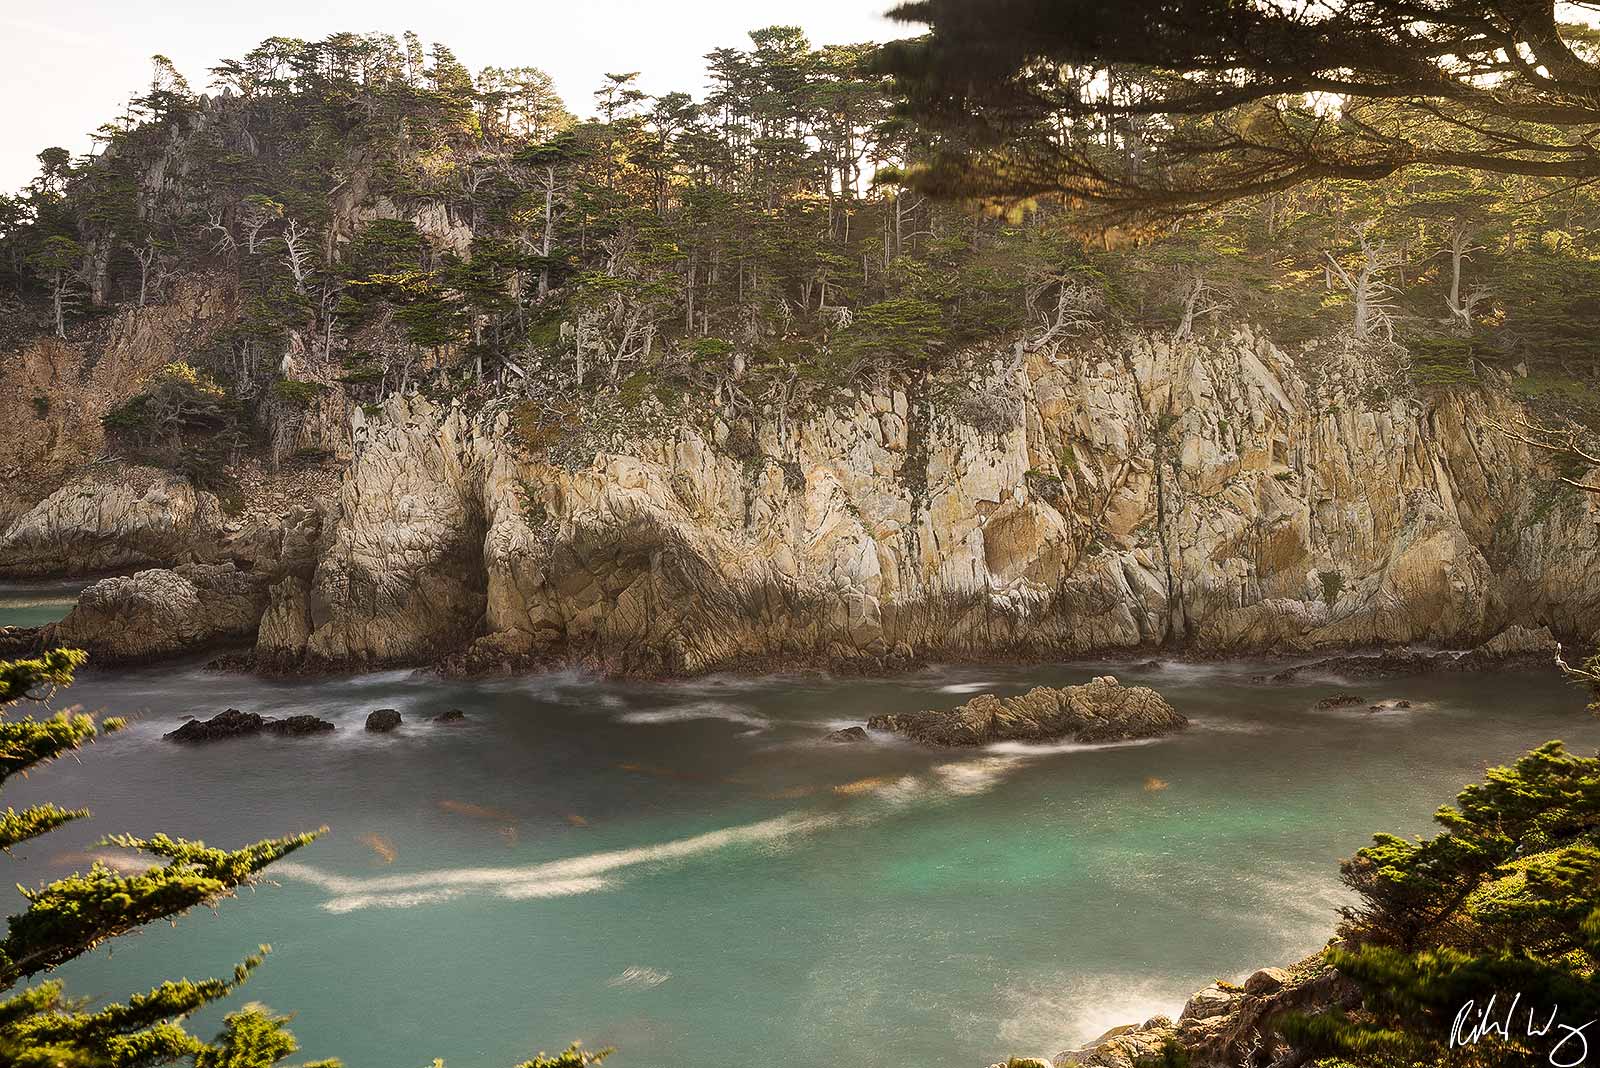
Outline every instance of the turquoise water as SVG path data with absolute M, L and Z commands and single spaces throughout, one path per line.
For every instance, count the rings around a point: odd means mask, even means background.
M 8 790 L 8 804 L 48 799 L 97 813 L 27 849 L 6 874 L 25 883 L 70 871 L 105 833 L 164 830 L 227 845 L 327 823 L 330 834 L 273 871 L 275 883 L 116 944 L 62 970 L 73 993 L 116 998 L 173 975 L 221 974 L 262 940 L 276 948 L 244 996 L 292 1012 L 305 1057 L 341 1056 L 351 1068 L 505 1065 L 574 1038 L 619 1048 L 615 1066 L 826 1068 L 869 1061 L 974 1068 L 1011 1054 L 1051 1054 L 1116 1024 L 1178 1009 L 1187 994 L 1212 979 L 1297 959 L 1324 942 L 1342 900 L 1335 865 L 1377 830 L 1424 831 L 1434 808 L 1483 770 L 1553 736 L 1592 749 L 1600 738 L 1578 692 L 1544 673 L 1261 686 L 1247 682 L 1257 665 L 1148 667 L 1091 664 L 932 670 L 899 680 L 711 679 L 668 686 L 603 682 L 575 674 L 465 684 L 403 672 L 277 683 L 183 667 L 87 676 L 71 695 L 84 706 L 137 715 L 134 726 Z M 1196 722 L 1187 733 L 1150 744 L 933 753 L 881 737 L 853 747 L 819 741 L 828 729 L 880 712 L 954 704 L 973 692 L 1084 680 L 1105 670 L 1158 687 Z M 269 714 L 308 710 L 339 723 L 335 735 L 178 747 L 159 738 L 187 713 L 207 715 L 228 705 Z M 1351 687 L 1372 697 L 1411 698 L 1409 712 L 1313 711 L 1317 697 Z M 407 722 L 395 736 L 367 736 L 361 721 L 377 707 L 400 708 Z M 470 718 L 456 727 L 422 721 L 453 706 Z
M 60 620 L 69 612 L 89 580 L 46 580 L 35 582 L 0 582 L 0 626 L 35 627 Z

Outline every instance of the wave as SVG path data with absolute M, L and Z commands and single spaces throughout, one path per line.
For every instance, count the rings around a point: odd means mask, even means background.
M 708 700 L 660 709 L 627 712 L 617 717 L 618 721 L 633 724 L 656 725 L 710 719 L 719 719 L 742 724 L 763 730 L 770 726 L 768 721 L 745 710 L 739 706 L 727 702 Z
M 999 1025 L 997 1037 L 1006 1048 L 1035 1050 L 1047 1061 L 1062 1050 L 1087 1043 L 1120 1025 L 1136 1024 L 1158 1015 L 1176 1016 L 1189 993 L 1181 984 L 1161 983 L 1125 975 L 1066 975 L 1035 985 L 1004 991 L 1002 1003 L 1008 1012 Z

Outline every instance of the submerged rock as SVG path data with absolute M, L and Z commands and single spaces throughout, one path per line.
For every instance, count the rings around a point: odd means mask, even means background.
M 826 741 L 841 743 L 855 743 L 869 740 L 869 736 L 866 730 L 860 726 L 852 726 L 830 732 L 825 737 Z
M 278 719 L 267 718 L 255 713 L 248 713 L 235 709 L 228 709 L 206 720 L 191 719 L 176 729 L 164 735 L 166 739 L 182 743 L 198 743 L 270 733 L 286 736 L 297 736 L 328 732 L 336 729 L 333 723 L 308 714 L 300 714 Z
M 466 718 L 463 711 L 459 709 L 451 709 L 434 717 L 434 722 L 441 723 L 457 723 L 464 722 Z
M 401 715 L 396 709 L 378 709 L 369 714 L 365 722 L 365 730 L 372 732 L 388 732 L 400 727 L 402 720 Z
M 1316 701 L 1315 708 L 1323 710 L 1356 706 L 1364 703 L 1366 699 L 1360 695 L 1349 693 L 1337 693 Z
M 992 694 L 980 695 L 954 709 L 880 715 L 868 720 L 867 727 L 895 731 L 926 744 L 942 746 L 976 746 L 1001 741 L 1049 741 L 1069 737 L 1079 742 L 1090 743 L 1160 736 L 1183 727 L 1189 722 L 1155 691 L 1145 686 L 1124 687 L 1112 676 L 1102 676 L 1086 684 L 1064 688 L 1038 687 L 1018 697 L 1000 698 Z

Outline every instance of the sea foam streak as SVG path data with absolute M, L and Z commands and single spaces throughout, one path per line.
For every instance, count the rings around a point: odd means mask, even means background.
M 877 819 L 934 791 L 961 798 L 987 792 L 1023 761 L 1017 756 L 991 756 L 935 766 L 931 779 L 910 775 L 863 779 L 833 789 L 837 796 L 869 798 L 880 803 L 865 812 L 794 812 L 758 822 L 717 830 L 653 845 L 599 852 L 530 865 L 440 869 L 406 874 L 360 877 L 337 875 L 293 860 L 274 865 L 273 872 L 312 884 L 334 895 L 321 907 L 338 914 L 368 908 L 404 908 L 440 902 L 467 892 L 482 892 L 513 900 L 576 895 L 608 889 L 614 882 L 605 877 L 632 867 L 676 861 L 739 845 L 771 843 L 840 826 L 854 826 Z
M 671 971 L 662 971 L 644 966 L 635 965 L 627 967 L 624 971 L 608 980 L 607 985 L 615 988 L 634 989 L 652 989 L 666 983 L 672 976 Z
M 708 832 L 655 845 L 595 853 L 531 865 L 442 869 L 399 875 L 364 877 L 342 876 L 291 860 L 274 866 L 275 873 L 305 881 L 335 895 L 321 907 L 334 913 L 373 907 L 404 907 L 432 903 L 469 891 L 485 892 L 510 899 L 564 896 L 596 891 L 611 885 L 604 875 L 641 865 L 675 861 L 737 845 L 765 843 L 821 830 L 839 823 L 837 815 L 794 813 L 745 825 Z
M 986 752 L 1017 757 L 1046 755 L 1062 753 L 1096 751 L 1119 748 L 1149 745 L 1164 740 L 1160 738 L 1147 738 L 1097 743 L 1064 742 L 1052 743 L 1035 743 L 1015 741 L 993 743 L 984 747 Z
M 727 702 L 709 700 L 661 709 L 627 712 L 617 717 L 619 721 L 634 724 L 663 724 L 708 719 L 720 719 L 764 729 L 768 726 L 767 721 Z

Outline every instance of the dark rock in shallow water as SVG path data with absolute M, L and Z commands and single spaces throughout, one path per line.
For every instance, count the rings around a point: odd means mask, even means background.
M 40 643 L 40 628 L 30 627 L 7 626 L 0 628 L 0 658 L 21 658 L 31 654 L 38 650 Z
M 267 721 L 259 714 L 242 712 L 237 709 L 228 709 L 207 720 L 191 719 L 175 730 L 163 735 L 166 739 L 181 742 L 203 742 L 257 734 L 263 730 Z
M 333 731 L 334 724 L 310 715 L 297 715 L 279 719 L 272 719 L 234 709 L 228 709 L 207 720 L 192 719 L 165 735 L 166 739 L 182 743 L 207 742 L 237 737 L 252 736 L 265 732 L 288 736 L 295 736 Z
M 328 732 L 336 730 L 333 723 L 308 714 L 303 714 L 265 721 L 265 730 L 271 733 L 287 736 L 296 736 Z
M 459 709 L 451 709 L 435 717 L 433 722 L 444 723 L 457 723 L 465 721 L 465 714 Z
M 386 732 L 391 731 L 399 727 L 402 721 L 401 715 L 396 709 L 378 709 L 369 714 L 365 722 L 365 730 L 373 732 Z
M 868 740 L 869 736 L 866 730 L 859 726 L 853 726 L 829 732 L 824 739 L 832 742 L 847 743 L 854 743 Z
M 1316 709 L 1330 709 L 1355 706 L 1363 703 L 1367 700 L 1360 695 L 1348 693 L 1338 693 L 1321 699 L 1316 704 Z
M 1082 685 L 1063 688 L 1038 687 L 1019 697 L 1002 698 L 985 693 L 954 709 L 880 715 L 869 719 L 867 727 L 896 731 L 926 744 L 942 746 L 978 746 L 1000 741 L 1049 741 L 1069 737 L 1083 744 L 1154 737 L 1183 728 L 1189 722 L 1151 688 L 1122 686 L 1113 676 L 1104 676 Z
M 1372 655 L 1343 655 L 1285 669 L 1269 677 L 1274 682 L 1294 681 L 1308 675 L 1334 675 L 1347 678 L 1380 678 L 1415 675 L 1443 671 L 1503 670 L 1520 667 L 1543 667 L 1551 664 L 1560 645 L 1548 629 L 1510 626 L 1482 645 L 1464 653 L 1405 650 L 1388 650 Z M 1251 681 L 1264 681 L 1257 676 Z

